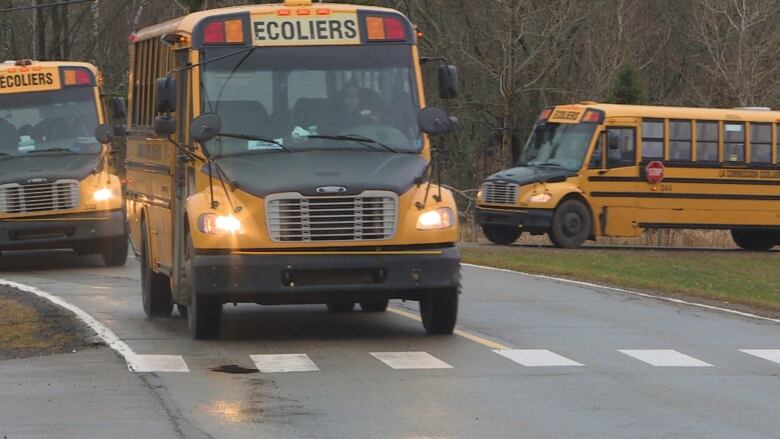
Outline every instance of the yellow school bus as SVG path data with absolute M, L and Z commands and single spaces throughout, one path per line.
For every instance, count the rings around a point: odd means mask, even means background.
M 187 320 L 195 339 L 219 337 L 223 303 L 293 304 L 325 304 L 333 312 L 350 312 L 358 303 L 363 311 L 384 312 L 390 299 L 419 300 L 424 327 L 428 333 L 451 333 L 456 322 L 459 288 L 458 222 L 453 194 L 430 181 L 432 158 L 428 135 L 447 133 L 455 123 L 444 111 L 425 106 L 416 30 L 398 11 L 370 7 L 289 0 L 283 4 L 234 7 L 195 13 L 136 32 L 133 36 L 128 117 L 126 197 L 131 236 L 141 262 L 143 307 L 148 316 L 170 317 L 174 303 Z M 453 65 L 439 65 L 440 93 L 444 98 L 455 97 L 457 72 Z
M 559 247 L 574 248 L 598 236 L 635 237 L 647 229 L 669 228 L 730 230 L 736 244 L 747 250 L 766 250 L 780 243 L 780 171 L 778 139 L 779 112 L 761 108 L 718 109 L 615 105 L 584 102 L 579 104 L 550 107 L 542 111 L 523 151 L 517 167 L 499 172 L 486 179 L 478 195 L 478 221 L 488 239 L 497 244 L 511 244 L 524 232 L 549 235 L 552 242 Z
M 0 63 L 0 251 L 43 249 L 73 249 L 80 254 L 101 254 L 108 266 L 124 265 L 129 251 L 120 179 L 113 172 L 108 138 L 96 139 L 96 131 L 107 133 L 100 89 L 102 80 L 99 71 L 92 64 L 72 62 L 41 62 L 23 60 Z

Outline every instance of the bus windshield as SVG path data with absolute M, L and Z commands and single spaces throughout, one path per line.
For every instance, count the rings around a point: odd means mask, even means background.
M 523 150 L 519 164 L 521 166 L 543 166 L 560 167 L 570 170 L 575 171 L 580 169 L 597 125 L 592 123 L 574 124 L 540 123 L 535 126 Z
M 408 152 L 419 152 L 422 146 L 421 133 L 417 123 L 419 107 L 410 46 L 295 47 L 240 49 L 206 49 L 202 78 L 202 113 L 217 113 L 222 121 L 221 135 L 206 145 L 213 156 L 239 155 L 254 152 L 274 152 L 319 149 L 345 149 Z
M 96 154 L 101 152 L 102 146 L 94 137 L 94 131 L 98 123 L 94 89 L 87 87 L 71 87 L 53 91 L 7 94 L 0 94 L 0 151 L 1 155 L 19 157 L 27 154 L 44 153 L 59 153 Z

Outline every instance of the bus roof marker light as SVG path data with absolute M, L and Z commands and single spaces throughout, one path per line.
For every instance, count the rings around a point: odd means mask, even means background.
M 277 15 L 282 16 L 288 16 L 292 15 L 292 11 L 289 9 L 281 9 L 277 10 Z
M 316 14 L 319 15 L 330 15 L 332 10 L 324 8 L 319 8 L 317 9 L 316 10 Z
M 225 26 L 225 22 L 221 21 L 212 21 L 205 26 L 203 34 L 203 42 L 209 44 L 222 43 L 226 43 Z
M 240 19 L 225 20 L 226 38 L 227 43 L 244 43 L 244 34 L 243 21 Z
M 385 40 L 385 27 L 383 18 L 379 17 L 366 17 L 367 36 L 368 40 L 377 41 L 381 40 Z
M 394 17 L 384 18 L 384 22 L 385 40 L 406 40 L 407 36 L 405 27 L 403 23 L 400 18 Z
M 302 16 L 307 16 L 312 15 L 312 11 L 309 9 L 297 9 L 296 11 L 297 15 Z

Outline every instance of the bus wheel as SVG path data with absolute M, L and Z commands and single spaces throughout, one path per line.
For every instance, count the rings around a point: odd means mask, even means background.
M 372 313 L 381 312 L 385 312 L 387 308 L 389 303 L 389 299 L 377 299 L 373 300 L 368 300 L 359 302 L 362 311 Z
M 510 226 L 483 224 L 482 226 L 482 230 L 486 238 L 494 244 L 503 245 L 509 245 L 515 242 L 520 236 L 522 232 L 520 227 Z
M 420 311 L 423 325 L 427 333 L 431 335 L 438 334 L 452 334 L 456 323 L 458 311 L 458 299 L 459 292 L 458 288 L 450 288 L 445 290 L 431 293 L 427 297 L 420 301 Z
M 129 248 L 127 236 L 124 235 L 120 237 L 111 239 L 110 241 L 105 244 L 105 248 L 101 252 L 102 258 L 106 266 L 115 267 L 124 266 L 126 262 Z
M 331 301 L 326 304 L 328 309 L 332 313 L 348 313 L 353 311 L 356 302 L 348 301 L 338 300 L 336 301 Z
M 185 305 L 177 304 L 176 307 L 178 312 L 181 317 L 186 318 L 188 317 L 187 308 L 187 306 Z
M 191 237 L 188 233 L 186 238 L 185 259 L 185 275 L 183 281 L 188 294 L 189 300 L 185 313 L 188 320 L 188 326 L 193 339 L 198 340 L 202 340 L 215 339 L 219 338 L 223 306 L 221 299 L 200 295 L 198 294 L 194 274 L 194 269 L 192 257 L 195 253 Z
M 151 268 L 151 256 L 149 253 L 149 242 L 145 224 L 142 224 L 141 231 L 141 239 L 142 243 L 141 252 L 141 280 L 143 308 L 147 316 L 153 318 L 161 317 L 163 318 L 170 317 L 173 307 L 170 285 L 167 277 L 161 274 L 154 272 Z
M 767 251 L 772 248 L 775 244 L 771 233 L 761 230 L 739 229 L 732 229 L 731 234 L 734 241 L 737 245 L 743 249 L 751 251 Z
M 550 231 L 548 235 L 550 239 L 556 247 L 563 248 L 580 248 L 592 233 L 592 219 L 589 211 L 585 204 L 578 200 L 574 199 L 570 199 L 563 202 L 557 207 L 554 214 Z

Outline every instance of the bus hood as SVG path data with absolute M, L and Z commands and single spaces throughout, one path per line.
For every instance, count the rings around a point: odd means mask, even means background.
M 564 181 L 568 178 L 577 175 L 577 171 L 573 171 L 563 168 L 550 166 L 538 167 L 533 167 L 521 166 L 498 172 L 488 177 L 485 181 L 502 182 L 508 182 L 518 184 L 520 186 L 543 181 L 547 183 L 558 182 Z
M 31 183 L 30 180 L 45 179 L 49 182 L 64 179 L 69 179 L 81 181 L 94 171 L 100 168 L 100 154 L 78 155 L 56 154 L 46 155 L 23 156 L 11 159 L 0 158 L 0 184 L 16 183 L 21 184 Z
M 413 154 L 384 152 L 344 151 L 314 151 L 260 154 L 255 155 L 223 158 L 216 160 L 230 180 L 242 190 L 258 197 L 262 197 L 276 193 L 296 192 L 306 196 L 327 195 L 356 195 L 366 190 L 386 190 L 401 195 L 413 187 L 416 178 L 423 174 L 428 162 L 421 155 Z M 201 171 L 208 174 L 208 167 L 204 166 Z

